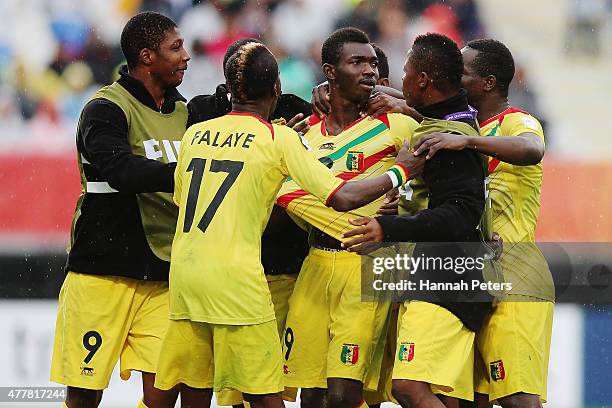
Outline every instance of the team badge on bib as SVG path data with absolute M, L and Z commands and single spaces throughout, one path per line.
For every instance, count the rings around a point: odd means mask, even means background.
M 349 171 L 353 172 L 357 172 L 362 173 L 365 169 L 365 156 L 363 152 L 349 151 L 347 155 L 346 164 Z
M 359 346 L 352 344 L 343 344 L 341 354 L 341 361 L 346 365 L 354 365 L 358 362 L 359 354 Z
M 500 381 L 505 379 L 505 371 L 504 367 L 503 362 L 502 360 L 498 360 L 490 363 L 490 375 L 492 380 L 495 381 Z
M 415 345 L 414 343 L 401 343 L 399 348 L 398 355 L 398 360 L 408 362 L 412 361 L 414 357 Z
M 85 376 L 92 377 L 95 375 L 94 370 L 94 368 L 88 367 L 80 367 L 81 369 L 81 375 Z

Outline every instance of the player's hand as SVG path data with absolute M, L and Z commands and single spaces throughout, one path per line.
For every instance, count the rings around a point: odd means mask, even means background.
M 399 189 L 395 188 L 386 193 L 384 201 L 380 208 L 378 209 L 377 214 L 384 215 L 398 215 L 398 209 L 400 198 Z
M 293 117 L 286 125 L 290 127 L 295 131 L 303 134 L 307 132 L 310 128 L 309 124 L 308 123 L 308 118 L 304 119 L 303 120 L 304 116 L 302 113 L 299 113 Z
M 413 153 L 409 146 L 409 142 L 404 142 L 403 146 L 399 152 L 396 159 L 396 163 L 401 164 L 407 168 L 409 172 L 409 179 L 413 179 L 421 174 L 422 174 L 425 164 L 426 160 L 424 156 L 416 155 L 416 152 Z
M 426 159 L 429 159 L 435 155 L 440 149 L 455 150 L 464 150 L 468 145 L 468 137 L 464 135 L 460 135 L 443 133 L 433 133 L 423 136 L 415 145 L 414 155 L 420 155 L 427 151 Z
M 343 238 L 356 237 L 342 243 L 342 247 L 347 249 L 351 252 L 356 252 L 360 254 L 367 253 L 374 249 L 378 248 L 384 237 L 384 233 L 381 226 L 375 218 L 367 217 L 348 220 L 353 225 L 359 227 L 343 234 Z
M 490 247 L 494 252 L 494 260 L 499 260 L 503 252 L 503 240 L 500 235 L 496 232 L 493 232 L 491 241 L 488 241 L 488 244 Z
M 380 92 L 375 92 L 369 99 L 365 111 L 361 112 L 361 116 L 364 117 L 368 116 L 371 118 L 375 118 L 380 115 L 387 113 L 402 113 L 408 108 L 404 100 L 396 98 L 387 94 Z
M 321 118 L 325 117 L 327 115 L 331 112 L 331 107 L 329 93 L 329 86 L 327 82 L 323 82 L 313 88 L 312 93 L 311 105 L 314 113 Z

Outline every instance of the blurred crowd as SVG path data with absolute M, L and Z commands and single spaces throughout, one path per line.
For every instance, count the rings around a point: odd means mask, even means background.
M 25 137 L 50 150 L 72 145 L 75 125 L 81 108 L 99 87 L 113 81 L 122 58 L 119 42 L 122 27 L 130 16 L 142 10 L 155 10 L 172 17 L 178 24 L 192 58 L 181 91 L 186 98 L 213 92 L 217 84 L 224 82 L 222 71 L 222 58 L 228 45 L 237 39 L 245 36 L 261 38 L 273 51 L 279 60 L 284 93 L 295 93 L 309 101 L 313 85 L 323 80 L 320 67 L 320 51 L 322 42 L 336 27 L 355 26 L 364 30 L 387 54 L 391 70 L 390 77 L 392 86 L 400 88 L 404 57 L 414 38 L 424 32 L 441 32 L 460 44 L 485 35 L 475 0 L 145 0 L 1 0 L 0 7 L 1 22 L 0 27 L 0 147 L 22 143 Z M 525 98 L 534 98 L 526 86 L 521 86 L 518 92 L 526 92 Z

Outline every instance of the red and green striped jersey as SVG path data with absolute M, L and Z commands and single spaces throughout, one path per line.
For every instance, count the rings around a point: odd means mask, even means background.
M 324 121 L 313 124 L 304 137 L 318 159 L 329 167 L 335 175 L 345 180 L 359 180 L 378 176 L 384 173 L 394 164 L 396 155 L 405 140 L 410 141 L 418 123 L 406 115 L 391 113 L 372 119 L 362 119 L 355 122 L 338 135 L 333 136 L 326 133 Z M 277 198 L 277 204 L 285 208 L 292 217 L 300 219 L 338 240 L 342 240 L 342 233 L 351 229 L 348 219 L 366 216 L 374 216 L 382 203 L 384 197 L 356 210 L 349 212 L 341 213 L 327 207 L 311 194 L 301 188 L 289 178 L 283 185 Z

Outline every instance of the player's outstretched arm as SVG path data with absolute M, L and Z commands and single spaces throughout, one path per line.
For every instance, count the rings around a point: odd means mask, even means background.
M 426 160 L 422 157 L 417 157 L 410 152 L 408 143 L 406 142 L 398 154 L 396 161 L 396 165 L 392 167 L 384 174 L 375 178 L 349 182 L 342 185 L 328 200 L 327 204 L 336 210 L 342 212 L 349 211 L 363 206 L 379 198 L 393 188 L 401 186 L 422 173 L 424 166 Z
M 486 137 L 461 135 L 441 133 L 434 133 L 426 135 L 419 140 L 415 146 L 415 154 L 422 154 L 426 152 L 427 159 L 433 157 L 438 151 L 443 149 L 452 150 L 461 150 L 465 148 L 471 148 L 481 153 L 498 159 L 501 161 L 515 165 L 524 166 L 537 164 L 542 160 L 545 150 L 545 146 L 541 137 L 531 132 L 526 132 L 515 136 L 504 136 Z
M 473 152 L 444 152 L 439 160 L 434 160 L 428 169 L 432 183 L 428 186 L 430 190 L 430 202 L 439 203 L 435 208 L 425 209 L 414 215 L 387 215 L 374 218 L 366 217 L 350 222 L 358 228 L 345 233 L 344 238 L 351 238 L 344 243 L 344 247 L 352 251 L 361 251 L 362 245 L 379 242 L 428 242 L 453 241 L 460 242 L 468 240 L 475 230 L 481 218 L 485 205 L 485 201 L 482 165 Z
M 277 136 L 274 140 L 280 150 L 282 162 L 281 172 L 286 175 L 291 176 L 300 187 L 338 211 L 345 212 L 361 207 L 377 199 L 393 188 L 401 186 L 422 173 L 426 159 L 421 156 L 417 157 L 410 151 L 408 142 L 404 143 L 397 156 L 395 165 L 390 168 L 385 174 L 375 178 L 346 182 L 336 176 L 311 153 L 307 143 L 293 130 L 284 126 L 276 128 L 278 132 Z

